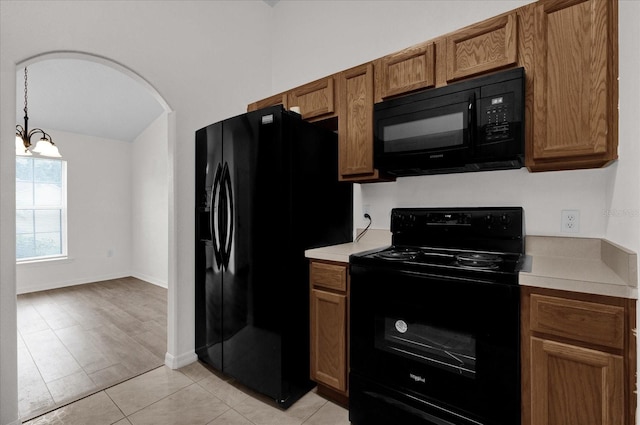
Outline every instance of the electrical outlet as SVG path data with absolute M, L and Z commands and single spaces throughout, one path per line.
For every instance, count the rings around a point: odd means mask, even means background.
M 561 232 L 566 233 L 579 233 L 580 223 L 580 210 L 562 210 L 561 219 Z
M 367 214 L 370 215 L 370 205 L 368 204 L 364 204 L 362 207 L 362 211 L 363 215 Z

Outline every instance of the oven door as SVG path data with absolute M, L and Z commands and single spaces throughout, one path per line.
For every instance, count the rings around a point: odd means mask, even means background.
M 404 405 L 403 414 L 412 411 L 434 417 L 427 424 L 468 424 L 515 425 L 520 421 L 519 312 L 519 286 L 467 280 L 369 266 L 351 265 L 350 315 L 351 392 L 354 425 L 367 425 L 381 423 L 382 412 L 372 415 L 366 412 L 386 400 L 391 417 L 402 413 L 390 413 Z

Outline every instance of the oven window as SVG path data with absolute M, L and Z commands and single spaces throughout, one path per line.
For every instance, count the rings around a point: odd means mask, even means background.
M 376 339 L 375 344 L 376 348 L 397 355 L 431 366 L 446 370 L 455 374 L 475 379 L 476 367 L 476 340 L 473 335 L 423 323 L 414 322 L 398 317 L 381 317 L 376 320 Z
M 463 112 L 456 112 L 450 114 L 442 115 L 399 123 L 387 125 L 383 127 L 382 137 L 385 152 L 403 152 L 446 147 L 456 146 L 464 144 L 465 117 Z

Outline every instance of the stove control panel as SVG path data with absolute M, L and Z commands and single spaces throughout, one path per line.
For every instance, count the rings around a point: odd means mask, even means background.
M 480 207 L 478 208 L 393 208 L 391 216 L 391 233 L 396 234 L 432 234 L 453 235 L 470 238 L 483 236 L 494 237 L 520 238 L 524 237 L 523 220 L 523 210 L 519 207 L 506 207 L 488 208 Z

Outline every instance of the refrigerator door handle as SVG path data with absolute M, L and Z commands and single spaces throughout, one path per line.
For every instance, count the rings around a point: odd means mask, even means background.
M 222 266 L 222 255 L 221 250 L 222 244 L 220 238 L 220 230 L 219 213 L 222 193 L 221 192 L 222 186 L 223 170 L 222 166 L 218 164 L 213 184 L 211 197 L 210 218 L 211 237 L 213 244 L 213 249 L 217 267 L 219 271 Z
M 234 199 L 231 180 L 228 163 L 225 162 L 222 178 L 223 179 L 222 184 L 224 184 L 224 192 L 226 196 L 226 206 L 225 238 L 223 250 L 223 262 L 225 269 L 228 269 L 231 253 L 231 248 L 234 230 Z

